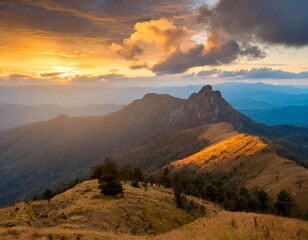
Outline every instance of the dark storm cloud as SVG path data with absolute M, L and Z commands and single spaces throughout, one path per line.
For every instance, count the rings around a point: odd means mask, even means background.
M 209 65 L 212 66 L 218 65 L 227 64 L 235 60 L 240 57 L 258 58 L 263 57 L 261 50 L 253 46 L 242 49 L 239 44 L 232 40 L 230 40 L 222 44 L 217 47 L 211 47 L 208 51 L 204 52 L 204 45 L 200 44 L 193 47 L 186 52 L 179 50 L 176 51 L 166 58 L 165 60 L 154 65 L 151 69 L 154 72 L 158 75 L 169 74 L 177 74 L 186 72 L 189 68 Z
M 282 44 L 289 46 L 302 46 L 308 44 L 308 18 L 307 14 L 308 10 L 308 0 L 224 0 L 220 0 L 218 4 L 213 8 L 209 8 L 206 6 L 201 7 L 199 16 L 199 20 L 209 25 L 211 29 L 219 30 L 231 36 L 243 37 L 248 35 L 256 37 L 258 39 L 269 43 Z
M 71 34 L 89 37 L 100 37 L 109 41 L 116 42 L 121 42 L 123 38 L 128 37 L 133 31 L 133 27 L 137 22 L 165 17 L 178 16 L 184 16 L 189 10 L 191 0 L 169 0 L 165 1 L 159 0 L 13 0 L 0 0 L 0 28 L 8 30 L 16 29 L 19 30 L 39 31 L 71 35 Z
M 137 57 L 143 53 L 143 51 L 139 46 L 135 45 L 132 46 L 128 48 L 124 48 L 120 50 L 117 51 L 118 54 L 127 60 L 137 60 Z
M 62 12 L 58 11 L 52 11 L 37 7 L 20 3 L 18 5 L 17 1 L 12 4 L 0 4 L 0 26 L 8 30 L 16 29 L 37 31 L 50 32 L 61 34 L 71 34 L 85 36 L 97 36 L 104 30 L 87 19 L 66 14 Z

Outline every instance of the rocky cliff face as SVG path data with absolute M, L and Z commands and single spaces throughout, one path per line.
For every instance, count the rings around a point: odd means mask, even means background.
M 169 114 L 171 124 L 178 125 L 178 127 L 187 128 L 197 127 L 205 124 L 209 124 L 223 122 L 228 122 L 234 125 L 239 128 L 243 129 L 245 124 L 249 119 L 234 109 L 232 107 L 221 95 L 220 91 L 213 91 L 210 85 L 204 87 L 197 93 L 192 94 L 187 100 L 179 105 L 173 110 Z

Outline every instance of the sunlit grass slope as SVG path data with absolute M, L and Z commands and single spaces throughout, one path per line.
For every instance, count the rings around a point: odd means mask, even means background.
M 253 136 L 245 134 L 239 134 L 231 138 L 209 147 L 197 153 L 182 160 L 177 161 L 172 163 L 171 166 L 177 169 L 181 169 L 183 167 L 188 167 L 198 172 L 209 171 L 219 162 L 230 159 L 235 159 L 242 156 L 248 156 L 252 155 L 261 150 L 266 148 L 268 146 L 261 142 L 258 137 Z
M 244 186 L 251 190 L 265 190 L 274 199 L 280 191 L 284 189 L 290 192 L 294 198 L 300 211 L 304 212 L 308 210 L 308 170 L 300 166 L 293 161 L 284 158 L 279 155 L 259 137 L 253 136 L 246 134 L 239 134 L 228 139 L 216 144 L 207 147 L 199 152 L 181 160 L 175 161 L 170 164 L 172 172 L 178 172 L 184 170 L 208 177 L 215 180 L 223 180 L 227 185 L 240 187 Z

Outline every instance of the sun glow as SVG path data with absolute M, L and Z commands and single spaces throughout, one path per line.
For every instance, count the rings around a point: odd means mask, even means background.
M 62 67 L 55 67 L 50 75 L 56 77 L 61 79 L 59 80 L 69 81 L 74 77 L 79 74 L 82 73 L 76 69 L 78 68 Z M 47 75 L 48 77 L 48 72 Z

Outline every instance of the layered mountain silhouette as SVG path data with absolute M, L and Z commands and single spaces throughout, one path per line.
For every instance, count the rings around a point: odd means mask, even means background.
M 55 119 L 6 130 L 0 132 L 0 206 L 6 205 L 13 201 L 18 200 L 38 194 L 47 188 L 54 188 L 77 177 L 86 176 L 90 167 L 103 161 L 104 157 L 117 155 L 121 164 L 129 163 L 134 166 L 141 166 L 145 169 L 157 168 L 167 163 L 190 155 L 200 150 L 207 144 L 213 141 L 211 137 L 199 138 L 202 140 L 191 140 L 186 148 L 180 142 L 186 133 L 193 139 L 198 130 L 192 130 L 205 125 L 226 122 L 232 124 L 237 131 L 273 137 L 282 142 L 292 150 L 296 150 L 302 157 L 308 156 L 308 129 L 288 126 L 270 127 L 266 125 L 257 123 L 235 110 L 222 97 L 219 91 L 212 91 L 211 86 L 205 86 L 197 93 L 193 94 L 186 100 L 173 97 L 169 95 L 147 94 L 141 99 L 135 101 L 117 112 L 101 117 L 89 117 L 71 118 L 63 115 Z M 168 149 L 163 153 L 157 153 L 162 162 L 145 162 L 140 157 L 125 162 L 125 155 L 141 149 L 146 153 L 148 146 L 152 146 L 151 142 L 158 148 L 177 146 L 177 159 L 168 156 Z M 217 134 L 226 134 L 230 130 L 217 131 Z M 168 143 L 159 139 L 167 140 L 174 139 Z
M 32 106 L 12 104 L 4 104 L 0 106 L 0 130 L 4 129 L 11 128 L 36 122 L 49 120 L 54 118 L 62 114 L 65 114 L 72 117 L 91 116 L 101 116 L 113 112 L 117 111 L 123 107 L 120 105 L 112 104 L 108 104 L 96 105 L 92 104 L 83 106 L 67 107 L 60 106 L 56 105 L 44 105 Z
M 271 108 L 267 109 L 241 110 L 241 112 L 250 117 L 254 120 L 258 122 L 267 123 L 265 124 L 273 125 L 284 124 L 282 123 L 301 126 L 307 126 L 308 120 L 308 106 L 285 106 L 283 107 Z

